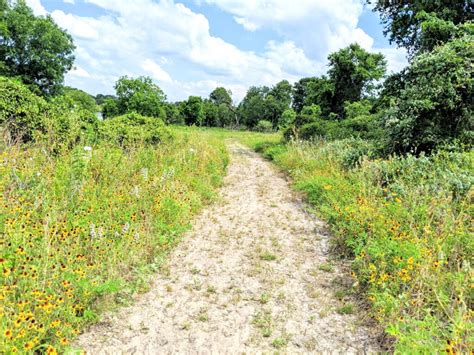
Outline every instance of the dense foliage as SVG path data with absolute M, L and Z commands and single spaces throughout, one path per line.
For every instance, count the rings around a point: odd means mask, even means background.
M 61 87 L 66 72 L 72 68 L 74 57 L 73 52 L 75 48 L 71 36 L 55 24 L 51 17 L 34 16 L 32 10 L 26 5 L 24 0 L 14 1 L 11 6 L 8 0 L 0 0 L 0 75 L 11 76 L 18 76 L 33 89 L 45 94 L 55 94 Z

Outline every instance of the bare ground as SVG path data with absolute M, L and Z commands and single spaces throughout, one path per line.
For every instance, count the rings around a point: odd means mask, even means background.
M 193 227 L 170 256 L 168 263 L 154 279 L 151 291 L 139 297 L 134 305 L 112 314 L 105 315 L 103 321 L 80 336 L 75 345 L 91 354 L 170 353 L 264 353 L 278 351 L 289 353 L 329 352 L 340 353 L 358 353 L 378 351 L 372 331 L 363 324 L 347 305 L 350 300 L 343 285 L 347 283 L 347 277 L 340 263 L 331 260 L 328 250 L 328 237 L 321 222 L 305 211 L 305 205 L 290 189 L 285 178 L 257 154 L 235 143 L 229 143 L 232 158 L 219 201 L 202 212 L 193 223 Z

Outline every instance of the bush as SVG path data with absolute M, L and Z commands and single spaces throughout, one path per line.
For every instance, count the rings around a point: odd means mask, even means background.
M 273 130 L 273 126 L 271 122 L 266 120 L 260 120 L 255 127 L 254 130 L 260 132 L 272 132 Z
M 424 151 L 428 152 L 443 144 L 458 139 L 472 145 L 472 138 L 474 127 L 474 68 L 471 61 L 474 56 L 474 36 L 467 35 L 462 38 L 454 40 L 436 48 L 432 52 L 419 55 L 407 70 L 404 79 L 404 87 L 400 92 L 397 99 L 384 116 L 384 121 L 388 134 L 386 145 L 389 152 L 399 152 L 403 153 Z
M 171 138 L 171 133 L 162 120 L 158 118 L 143 116 L 136 113 L 130 113 L 102 121 L 100 125 L 100 135 L 102 139 L 124 147 L 140 144 L 155 144 L 172 139 Z
M 35 130 L 45 130 L 44 119 L 48 106 L 46 102 L 43 98 L 37 96 L 30 91 L 27 86 L 14 79 L 0 77 L 0 125 L 4 127 L 5 133 L 8 135 L 11 142 L 28 142 L 33 139 Z

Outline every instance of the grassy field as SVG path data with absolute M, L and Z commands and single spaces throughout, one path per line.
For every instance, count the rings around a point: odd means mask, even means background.
M 215 189 L 221 182 L 228 160 L 224 140 L 234 140 L 251 147 L 270 159 L 292 177 L 295 188 L 305 192 L 314 212 L 330 224 L 335 253 L 352 259 L 354 283 L 369 305 L 370 313 L 392 337 L 395 351 L 404 352 L 468 352 L 472 345 L 472 258 L 474 246 L 472 236 L 472 212 L 473 153 L 441 152 L 430 157 L 394 157 L 384 160 L 368 160 L 359 154 L 365 143 L 354 139 L 344 141 L 281 144 L 281 135 L 203 128 L 173 127 L 173 140 L 154 146 L 139 146 L 125 149 L 103 142 L 91 147 L 78 146 L 57 156 L 47 155 L 41 143 L 27 148 L 0 148 L 0 234 L 2 239 L 1 330 L 0 347 L 7 352 L 35 351 L 53 353 L 70 349 L 71 340 L 87 325 L 97 320 L 98 313 L 128 303 L 131 294 L 148 289 L 147 275 L 156 270 L 187 228 L 193 214 L 213 199 Z
M 127 302 L 130 295 L 147 288 L 146 275 L 157 268 L 170 249 L 189 226 L 192 215 L 214 198 L 214 189 L 220 184 L 228 159 L 222 140 L 194 131 L 176 130 L 175 139 L 155 147 L 140 145 L 126 150 L 104 142 L 92 147 L 77 146 L 72 150 L 54 157 L 45 153 L 44 146 L 38 145 L 24 149 L 3 147 L 0 151 L 0 232 L 2 247 L 1 264 L 3 270 L 0 295 L 1 305 L 1 327 L 0 348 L 7 353 L 31 351 L 54 353 L 68 349 L 71 341 L 85 325 L 96 320 L 99 312 Z
M 354 280 L 360 291 L 366 295 L 373 316 L 393 338 L 395 351 L 403 352 L 459 352 L 466 353 L 472 350 L 473 338 L 472 316 L 473 288 L 472 256 L 474 249 L 472 234 L 472 214 L 473 152 L 440 152 L 430 157 L 420 156 L 394 157 L 384 160 L 369 160 L 357 154 L 365 142 L 356 140 L 306 143 L 299 142 L 286 145 L 252 141 L 257 150 L 273 161 L 293 178 L 295 188 L 305 192 L 315 213 L 330 224 L 333 235 L 333 245 L 337 253 L 351 257 Z

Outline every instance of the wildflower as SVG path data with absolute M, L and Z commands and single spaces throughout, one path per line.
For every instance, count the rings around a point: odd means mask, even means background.
M 7 339 L 11 339 L 13 335 L 11 330 L 10 329 L 6 329 L 4 333 L 4 335 Z
M 33 342 L 29 341 L 24 344 L 24 349 L 26 350 L 30 350 L 32 349 L 34 345 Z
M 64 346 L 68 344 L 68 340 L 67 339 L 63 337 L 63 339 L 62 337 L 60 341 L 61 345 L 62 345 Z
M 91 239 L 97 238 L 96 237 L 97 235 L 96 231 L 95 226 L 96 225 L 92 224 L 90 226 L 90 235 Z
M 83 150 L 84 148 L 84 152 L 85 150 L 87 152 L 92 151 L 92 147 L 88 146 L 84 146 Z
M 328 184 L 323 187 L 325 191 L 326 190 L 331 190 L 332 189 L 332 185 Z
M 56 355 L 57 353 L 56 349 L 53 346 L 49 345 L 46 350 L 46 353 L 50 355 Z
M 122 233 L 124 234 L 127 233 L 130 227 L 130 225 L 127 221 L 127 223 L 125 223 L 122 229 Z

